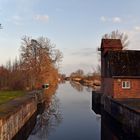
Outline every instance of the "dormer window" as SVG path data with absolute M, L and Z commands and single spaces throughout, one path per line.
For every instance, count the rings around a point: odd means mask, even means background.
M 122 89 L 130 89 L 131 87 L 130 81 L 122 81 Z

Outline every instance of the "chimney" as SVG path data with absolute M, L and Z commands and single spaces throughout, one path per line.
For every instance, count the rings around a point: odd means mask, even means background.
M 107 51 L 112 50 L 113 51 L 118 50 L 122 50 L 123 47 L 122 46 L 121 40 L 119 39 L 102 39 L 101 44 L 101 49 L 100 47 L 101 53 L 106 54 Z
M 108 51 L 121 51 L 123 47 L 122 46 L 121 40 L 119 39 L 102 39 L 101 43 L 101 47 L 97 50 L 101 51 L 101 79 L 102 83 L 101 86 L 101 90 L 104 91 L 104 79 L 107 78 L 107 62 L 106 55 Z

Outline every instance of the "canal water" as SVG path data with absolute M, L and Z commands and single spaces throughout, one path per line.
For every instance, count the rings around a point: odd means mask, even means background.
M 130 133 L 127 128 L 126 128 L 117 122 L 101 108 L 99 104 L 96 104 L 94 98 L 92 101 L 93 96 L 92 89 L 90 88 L 84 87 L 78 83 L 71 83 L 67 82 L 64 84 L 60 84 L 58 88 L 57 87 L 51 88 L 48 89 L 46 95 L 46 100 L 45 109 L 43 113 L 41 112 L 37 117 L 37 119 L 35 127 L 29 137 L 28 140 L 140 140 L 138 137 Z
M 66 82 L 65 84 L 60 84 L 55 94 L 51 95 L 49 105 L 46 105 L 46 108 L 43 114 L 39 115 L 38 114 L 36 126 L 35 127 L 28 139 L 29 140 L 100 140 L 101 138 L 101 116 L 96 114 L 92 109 L 92 91 L 90 88 L 84 87 L 80 85 L 79 84 Z

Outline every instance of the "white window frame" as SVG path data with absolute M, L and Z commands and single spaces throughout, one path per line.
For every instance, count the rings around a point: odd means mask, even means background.
M 130 81 L 122 81 L 122 89 L 130 89 L 131 88 L 131 84 Z

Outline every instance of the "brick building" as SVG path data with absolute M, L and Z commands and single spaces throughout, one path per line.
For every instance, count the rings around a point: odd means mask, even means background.
M 122 48 L 123 48 L 120 40 L 118 39 L 102 39 L 101 46 L 101 78 L 102 82 L 101 89 L 104 94 L 113 98 L 140 98 L 140 51 L 130 50 L 122 50 Z

